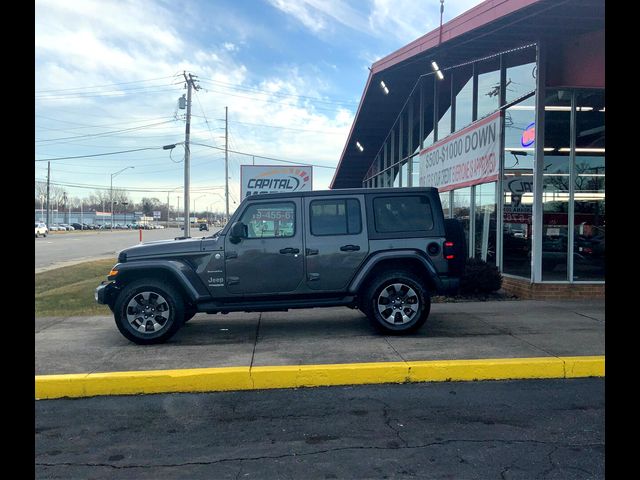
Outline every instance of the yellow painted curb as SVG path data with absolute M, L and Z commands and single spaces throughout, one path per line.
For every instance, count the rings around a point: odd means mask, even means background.
M 39 375 L 35 377 L 36 399 L 162 393 L 197 392 L 306 387 L 322 386 L 420 382 L 489 380 L 596 377 L 604 376 L 604 356 L 586 356 L 582 357 L 559 357 L 425 361 L 283 366 L 210 368 L 55 375 Z
M 411 370 L 410 379 L 415 382 L 438 381 L 449 381 L 453 380 L 460 381 L 487 380 L 547 378 L 564 378 L 564 364 L 562 360 L 556 357 L 545 357 L 541 358 L 519 358 L 501 359 L 455 360 L 408 362 Z
M 565 363 L 565 378 L 593 377 L 605 377 L 605 363 L 604 356 L 581 356 L 579 357 L 562 357 Z
M 403 383 L 409 381 L 409 371 L 406 362 L 383 362 L 375 363 L 334 364 L 316 365 L 252 367 L 251 375 L 256 389 L 322 386 L 389 383 Z
M 65 375 L 41 375 L 35 377 L 36 399 L 58 398 L 65 397 L 84 397 L 102 395 L 119 395 L 161 393 L 196 392 L 239 390 L 253 389 L 248 367 L 230 367 L 228 368 L 213 368 L 120 372 Z

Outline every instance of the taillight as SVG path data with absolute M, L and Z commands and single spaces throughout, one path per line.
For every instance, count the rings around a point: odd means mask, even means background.
M 450 260 L 454 259 L 456 257 L 453 253 L 454 246 L 454 242 L 450 241 L 445 241 L 444 243 L 444 247 L 443 252 L 445 259 Z

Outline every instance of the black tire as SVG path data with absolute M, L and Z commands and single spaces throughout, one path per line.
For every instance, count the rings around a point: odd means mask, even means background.
M 135 343 L 142 345 L 164 343 L 176 333 L 184 323 L 184 301 L 180 292 L 171 286 L 152 279 L 140 279 L 125 286 L 118 296 L 113 308 L 115 322 L 118 329 L 126 338 Z M 137 329 L 143 327 L 145 331 Z M 152 311 L 155 307 L 156 311 Z
M 364 294 L 362 310 L 369 318 L 375 328 L 385 334 L 399 335 L 414 332 L 424 325 L 430 312 L 430 295 L 428 290 L 413 272 L 401 270 L 383 272 L 370 282 Z M 389 301 L 389 307 L 384 309 L 384 297 Z M 397 288 L 399 284 L 401 288 Z

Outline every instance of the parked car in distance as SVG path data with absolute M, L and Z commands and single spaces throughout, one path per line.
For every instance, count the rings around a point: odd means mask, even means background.
M 46 224 L 41 222 L 35 222 L 35 238 L 38 238 L 39 236 L 46 237 L 48 233 L 48 229 Z
M 59 231 L 60 229 L 60 227 L 54 224 L 49 226 L 49 231 Z
M 206 223 L 200 223 L 199 227 L 199 231 L 208 231 L 209 229 L 208 224 Z

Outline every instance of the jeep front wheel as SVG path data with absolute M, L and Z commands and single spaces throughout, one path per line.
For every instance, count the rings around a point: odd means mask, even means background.
M 127 285 L 118 296 L 114 306 L 114 317 L 117 328 L 126 338 L 137 344 L 152 344 L 163 343 L 173 336 L 184 323 L 184 302 L 180 293 L 170 286 L 162 284 L 152 279 L 142 279 Z
M 366 313 L 374 326 L 383 332 L 389 334 L 401 334 L 414 332 L 425 323 L 430 311 L 430 294 L 422 283 L 414 279 L 414 275 L 404 271 L 397 271 L 384 273 L 376 278 L 370 285 L 364 297 L 368 307 Z

